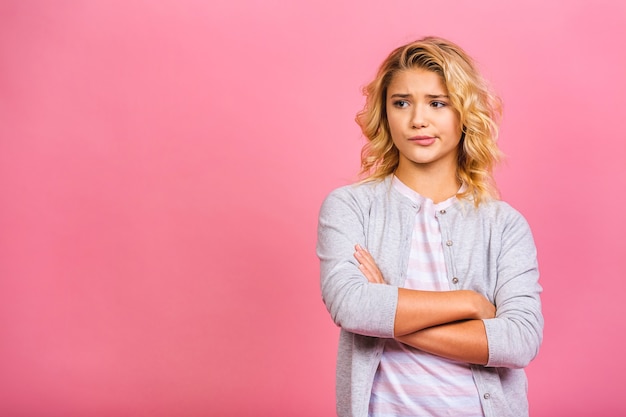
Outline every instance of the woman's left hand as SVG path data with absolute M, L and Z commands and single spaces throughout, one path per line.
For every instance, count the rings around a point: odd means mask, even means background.
M 386 284 L 385 283 L 384 279 L 372 256 L 368 251 L 357 244 L 355 247 L 355 252 L 354 257 L 359 263 L 359 268 L 364 275 L 370 283 Z

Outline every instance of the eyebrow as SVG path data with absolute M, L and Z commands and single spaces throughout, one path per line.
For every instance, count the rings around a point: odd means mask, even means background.
M 449 96 L 445 94 L 428 94 L 424 96 L 430 99 L 449 98 Z M 411 94 L 406 94 L 396 93 L 392 95 L 391 94 L 390 98 L 408 98 L 412 96 Z

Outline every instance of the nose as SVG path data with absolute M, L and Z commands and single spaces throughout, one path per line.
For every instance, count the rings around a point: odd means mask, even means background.
M 427 121 L 426 112 L 422 105 L 415 105 L 411 121 L 412 128 L 417 129 L 425 127 L 428 125 Z

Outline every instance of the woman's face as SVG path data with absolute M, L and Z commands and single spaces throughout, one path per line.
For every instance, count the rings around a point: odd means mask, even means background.
M 399 152 L 399 161 L 398 170 L 417 168 L 438 168 L 456 170 L 458 147 L 462 133 L 459 116 L 450 103 L 447 90 L 440 75 L 434 72 L 417 68 L 397 72 L 392 78 L 387 90 L 386 103 L 387 118 L 392 139 Z

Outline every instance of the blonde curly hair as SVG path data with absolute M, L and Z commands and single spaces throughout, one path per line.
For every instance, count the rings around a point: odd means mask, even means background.
M 396 171 L 399 160 L 399 153 L 392 140 L 386 113 L 386 97 L 388 87 L 395 73 L 408 69 L 419 68 L 435 72 L 441 76 L 446 87 L 452 106 L 458 114 L 462 128 L 462 136 L 459 146 L 456 177 L 467 187 L 457 196 L 461 198 L 468 197 L 477 205 L 486 200 L 499 198 L 493 177 L 493 168 L 500 161 L 501 153 L 496 144 L 498 133 L 498 125 L 501 115 L 501 101 L 493 92 L 478 71 L 474 62 L 459 46 L 445 39 L 433 37 L 426 37 L 395 49 L 384 61 L 378 71 L 376 78 L 363 89 L 366 100 L 364 108 L 357 114 L 356 120 L 367 140 L 361 152 L 361 173 L 363 182 L 382 179 Z

